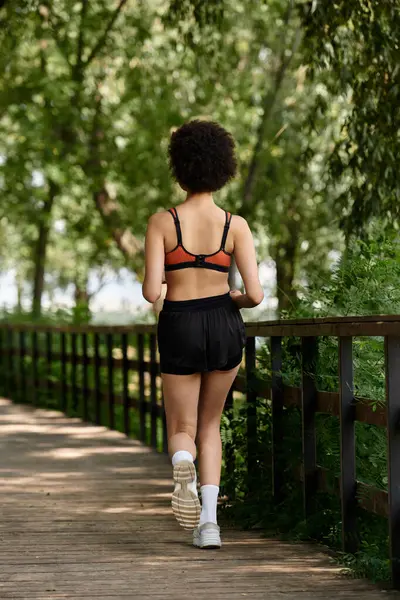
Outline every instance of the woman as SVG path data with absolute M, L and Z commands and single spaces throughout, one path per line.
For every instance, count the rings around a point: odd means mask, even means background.
M 236 175 L 236 163 L 233 138 L 219 125 L 213 122 L 193 121 L 184 125 L 172 135 L 169 148 L 170 164 L 173 175 L 186 194 L 186 200 L 177 207 L 153 215 L 148 222 L 145 247 L 145 276 L 142 295 L 152 304 L 160 298 L 164 272 L 167 286 L 166 298 L 159 317 L 158 340 L 167 426 L 169 451 L 172 461 L 175 487 L 172 497 L 172 509 L 180 525 L 187 529 L 194 529 L 193 544 L 201 548 L 217 548 L 221 547 L 220 532 L 217 523 L 217 510 L 222 454 L 220 431 L 220 422 L 225 400 L 238 371 L 245 342 L 245 330 L 239 309 L 255 307 L 263 300 L 263 292 L 259 280 L 253 239 L 246 221 L 223 210 L 214 203 L 212 194 L 221 188 Z M 229 291 L 228 272 L 233 255 L 243 280 L 246 292 Z M 195 461 L 197 455 L 198 460 L 202 503 L 201 509 L 197 491 Z

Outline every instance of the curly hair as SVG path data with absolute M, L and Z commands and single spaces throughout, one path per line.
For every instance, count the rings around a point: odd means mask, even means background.
M 169 146 L 169 152 L 170 166 L 173 176 L 184 189 L 192 193 L 213 192 L 220 189 L 235 176 L 237 167 L 235 152 L 235 145 L 232 135 L 216 122 L 194 120 L 183 125 L 172 134 Z

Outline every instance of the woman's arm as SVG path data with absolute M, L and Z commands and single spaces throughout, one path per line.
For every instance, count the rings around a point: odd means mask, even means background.
M 145 241 L 145 275 L 142 290 L 143 297 L 150 303 L 154 303 L 160 298 L 162 289 L 162 284 L 164 280 L 164 236 L 161 227 L 162 213 L 157 213 L 150 217 L 148 224 Z
M 254 244 L 253 237 L 246 220 L 238 216 L 234 216 L 234 258 L 245 287 L 245 294 L 237 291 L 232 291 L 231 295 L 236 304 L 241 308 L 252 308 L 260 304 L 265 296 L 259 280 L 258 269 Z

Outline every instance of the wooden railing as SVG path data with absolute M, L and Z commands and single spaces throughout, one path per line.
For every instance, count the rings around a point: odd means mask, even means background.
M 344 552 L 356 552 L 358 544 L 356 511 L 358 507 L 387 518 L 393 586 L 400 590 L 400 316 L 317 319 L 246 324 L 247 342 L 245 352 L 245 368 L 238 376 L 227 399 L 227 409 L 231 407 L 235 390 L 247 395 L 247 468 L 249 473 L 257 474 L 257 398 L 270 399 L 272 418 L 272 465 L 274 498 L 279 502 L 284 494 L 282 452 L 284 407 L 298 406 L 301 412 L 302 424 L 302 458 L 299 476 L 302 483 L 305 517 L 313 513 L 318 490 L 336 492 L 340 495 L 342 516 L 342 543 Z M 0 329 L 0 366 L 2 374 L 2 393 L 14 400 L 56 406 L 64 411 L 81 416 L 84 420 L 119 428 L 129 435 L 133 435 L 160 451 L 167 451 L 166 423 L 163 410 L 155 327 L 150 325 L 122 326 L 60 326 L 9 325 L 1 324 Z M 372 336 L 385 337 L 386 404 L 381 405 L 353 395 L 353 336 Z M 388 447 L 388 491 L 377 489 L 356 480 L 355 439 L 355 421 L 386 428 Z M 341 462 L 340 477 L 332 489 L 328 472 L 317 465 L 315 416 L 318 412 L 338 416 L 340 423 Z M 316 369 L 318 350 L 318 338 L 322 336 L 333 336 L 339 339 L 338 351 L 339 393 L 319 391 L 316 385 Z M 300 388 L 283 385 L 282 368 L 282 338 L 293 336 L 300 338 L 302 381 Z M 258 377 L 256 366 L 256 338 L 269 338 L 272 380 L 267 384 Z M 227 448 L 225 457 L 227 470 L 233 470 L 234 450 Z

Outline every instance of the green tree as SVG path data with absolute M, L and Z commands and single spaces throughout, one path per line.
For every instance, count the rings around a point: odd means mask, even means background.
M 346 178 L 348 184 L 343 191 L 341 198 L 347 217 L 344 222 L 348 232 L 360 229 L 372 216 L 379 216 L 389 225 L 399 222 L 400 186 L 397 174 L 397 160 L 400 150 L 399 129 L 400 79 L 399 62 L 400 26 L 400 10 L 398 2 L 382 2 L 378 0 L 357 0 L 350 2 L 343 0 L 333 3 L 328 0 L 314 0 L 311 5 L 313 10 L 305 10 L 303 18 L 306 38 L 305 52 L 310 68 L 309 73 L 315 77 L 325 76 L 327 83 L 334 94 L 341 94 L 348 99 L 349 112 L 330 162 L 332 179 Z

